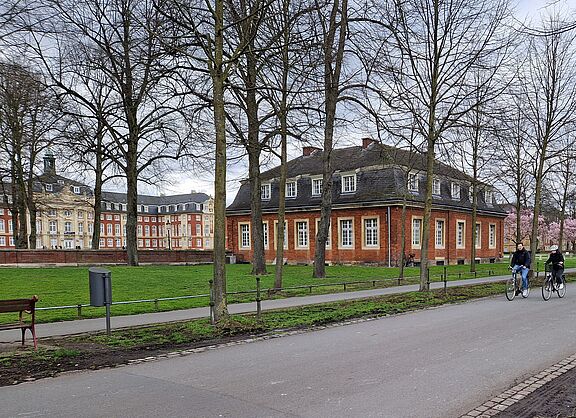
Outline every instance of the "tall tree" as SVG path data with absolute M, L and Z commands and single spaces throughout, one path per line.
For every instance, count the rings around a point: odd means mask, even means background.
M 530 247 L 532 254 L 536 254 L 538 247 L 538 220 L 540 215 L 542 202 L 542 183 L 549 167 L 548 161 L 559 152 L 564 152 L 559 147 L 559 140 L 567 126 L 573 124 L 573 116 L 576 109 L 576 31 L 556 31 L 563 24 L 559 16 L 549 16 L 544 25 L 549 35 L 533 37 L 527 51 L 528 57 L 524 72 L 520 74 L 523 89 L 522 98 L 526 103 L 528 108 L 525 116 L 531 126 L 532 133 L 531 144 L 536 153 L 534 172 L 535 183 L 534 204 L 534 216 Z
M 52 144 L 62 116 L 58 101 L 45 86 L 41 75 L 15 60 L 0 63 L 0 147 L 9 163 L 9 176 L 11 183 L 11 208 L 14 239 L 16 248 L 36 248 L 36 226 L 37 208 L 34 189 L 38 179 L 35 172 L 40 153 Z
M 321 62 L 324 68 L 323 76 L 324 124 L 323 152 L 322 157 L 323 171 L 320 217 L 316 239 L 313 278 L 325 278 L 325 257 L 326 245 L 329 235 L 330 222 L 332 207 L 332 195 L 333 173 L 331 153 L 334 147 L 334 134 L 336 119 L 337 105 L 340 98 L 342 89 L 341 82 L 341 76 L 344 63 L 345 50 L 349 24 L 348 19 L 349 8 L 348 0 L 336 0 L 321 6 L 317 1 L 318 27 L 321 46 Z
M 239 59 L 247 47 L 245 40 L 228 50 L 225 41 L 227 31 L 234 30 L 234 24 L 228 25 L 226 18 L 230 15 L 229 4 L 224 0 L 215 0 L 215 4 L 200 1 L 194 4 L 181 0 L 173 0 L 167 3 L 158 3 L 156 6 L 162 15 L 167 17 L 178 29 L 179 50 L 183 53 L 186 59 L 181 68 L 186 69 L 189 77 L 186 84 L 186 95 L 201 99 L 199 107 L 202 111 L 210 109 L 212 127 L 215 138 L 214 149 L 214 263 L 213 287 L 214 295 L 214 318 L 217 324 L 227 323 L 228 315 L 226 296 L 226 218 L 225 214 L 226 202 L 227 128 L 226 93 L 229 86 L 229 78 L 234 72 Z
M 34 41 L 33 47 L 46 65 L 56 86 L 79 100 L 84 99 L 85 106 L 91 109 L 90 97 L 83 97 L 82 92 L 74 83 L 75 67 L 60 67 L 60 57 L 51 55 L 51 49 L 46 47 L 45 36 L 54 44 L 68 49 L 80 46 L 86 50 L 91 49 L 99 59 L 88 63 L 97 68 L 104 83 L 114 91 L 115 104 L 103 119 L 107 132 L 115 143 L 116 151 L 112 157 L 125 176 L 127 191 L 127 218 L 126 229 L 128 265 L 138 265 L 136 225 L 137 221 L 137 194 L 139 177 L 161 160 L 178 158 L 189 153 L 187 133 L 182 124 L 185 119 L 179 116 L 184 106 L 175 81 L 177 66 L 174 56 L 176 46 L 169 41 L 174 39 L 174 26 L 158 10 L 151 1 L 120 0 L 116 2 L 103 3 L 98 0 L 49 0 L 42 3 L 43 7 L 36 15 L 37 19 L 30 34 Z
M 419 134 L 425 143 L 426 163 L 426 181 L 421 253 L 420 290 L 428 290 L 428 260 L 434 167 L 437 149 L 446 135 L 474 105 L 473 99 L 478 88 L 466 82 L 469 74 L 487 61 L 487 57 L 502 48 L 504 21 L 509 15 L 508 0 L 405 0 L 378 3 L 381 14 L 374 17 L 372 21 L 382 29 L 382 38 L 387 40 L 389 47 L 381 65 L 383 91 L 389 92 L 387 100 L 391 108 L 389 125 L 405 129 L 407 120 L 414 120 Z

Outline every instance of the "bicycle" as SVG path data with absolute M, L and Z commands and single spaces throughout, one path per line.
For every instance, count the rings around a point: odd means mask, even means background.
M 516 295 L 521 294 L 523 298 L 527 298 L 530 292 L 530 288 L 529 277 L 527 279 L 527 291 L 525 295 L 522 291 L 522 278 L 521 274 L 519 275 L 517 270 L 513 270 L 511 277 L 507 280 L 506 285 L 506 297 L 510 302 L 514 299 Z
M 549 300 L 553 292 L 556 292 L 559 298 L 563 298 L 566 293 L 566 281 L 564 273 L 561 276 L 561 283 L 557 284 L 555 279 L 554 279 L 551 271 L 547 271 L 545 279 L 542 288 L 542 296 L 545 301 Z

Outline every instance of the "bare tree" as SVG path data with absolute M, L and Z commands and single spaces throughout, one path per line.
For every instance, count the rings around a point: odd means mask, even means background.
M 383 86 L 382 91 L 389 91 L 388 102 L 392 110 L 388 124 L 406 130 L 406 122 L 414 119 L 419 136 L 424 140 L 427 164 L 421 256 L 420 290 L 429 290 L 427 278 L 434 165 L 436 152 L 447 132 L 457 124 L 465 114 L 471 111 L 474 105 L 473 100 L 477 87 L 467 82 L 468 74 L 486 62 L 490 55 L 501 48 L 503 43 L 501 30 L 505 27 L 503 23 L 509 14 L 508 2 L 504 0 L 480 0 L 471 2 L 467 0 L 416 0 L 396 1 L 378 3 L 382 15 L 374 18 L 374 23 L 382 29 L 382 38 L 388 40 L 389 46 L 381 67 Z
M 9 162 L 9 176 L 11 183 L 11 208 L 14 239 L 16 248 L 36 248 L 36 229 L 37 207 L 34 192 L 38 179 L 35 171 L 40 153 L 53 143 L 54 134 L 62 115 L 58 100 L 47 90 L 40 74 L 34 73 L 31 69 L 16 61 L 10 61 L 0 64 L 0 147 Z M 30 233 L 28 229 L 28 221 L 30 225 Z
M 575 44 L 576 36 L 576 31 L 556 31 L 562 21 L 557 17 L 550 17 L 546 22 L 551 34 L 532 38 L 527 52 L 528 56 L 527 65 L 524 72 L 520 75 L 523 89 L 521 98 L 527 103 L 527 110 L 525 116 L 531 127 L 531 144 L 536 154 L 534 171 L 535 183 L 534 206 L 534 218 L 533 222 L 530 247 L 532 254 L 536 254 L 538 247 L 538 221 L 541 210 L 542 184 L 547 171 L 550 167 L 548 163 L 550 159 L 563 150 L 558 148 L 559 140 L 567 127 L 573 123 L 573 115 L 576 110 L 576 52 Z
M 62 68 L 60 57 L 51 55 L 52 48 L 46 48 L 46 39 L 63 48 L 73 48 L 81 45 L 84 50 L 91 49 L 98 59 L 89 63 L 98 69 L 102 81 L 114 91 L 115 102 L 103 120 L 107 131 L 115 144 L 115 152 L 112 157 L 125 176 L 127 189 L 127 221 L 126 228 L 128 265 L 138 265 L 136 225 L 137 221 L 137 194 L 139 178 L 161 160 L 176 159 L 190 152 L 187 148 L 187 131 L 182 125 L 184 118 L 179 116 L 184 107 L 174 79 L 178 64 L 174 60 L 174 46 L 166 42 L 174 37 L 174 28 L 152 3 L 127 0 L 109 3 L 103 3 L 96 0 L 60 1 L 51 0 L 43 3 L 44 7 L 35 15 L 36 21 L 30 34 L 34 41 L 33 46 L 52 76 L 53 83 L 65 92 L 84 102 L 87 108 L 93 107 L 89 97 L 84 97 L 74 82 L 75 67 Z
M 342 91 L 341 80 L 342 69 L 344 62 L 346 40 L 348 36 L 348 15 L 349 9 L 348 0 L 335 0 L 322 8 L 317 2 L 317 7 L 319 30 L 322 51 L 321 56 L 321 61 L 324 67 L 323 80 L 324 118 L 324 132 L 322 162 L 323 166 L 323 171 L 320 218 L 316 240 L 313 278 L 325 278 L 325 259 L 326 243 L 328 239 L 332 206 L 332 194 L 333 172 L 331 155 L 334 147 L 334 134 L 337 106 Z M 326 10 L 327 16 L 322 15 Z
M 186 95 L 200 98 L 204 103 L 203 109 L 207 108 L 212 111 L 212 121 L 215 137 L 214 169 L 215 173 L 214 218 L 214 318 L 217 324 L 224 324 L 228 318 L 226 298 L 226 242 L 226 219 L 225 215 L 226 201 L 227 129 L 226 92 L 229 87 L 228 80 L 234 71 L 240 57 L 247 47 L 245 39 L 230 50 L 225 48 L 225 39 L 227 31 L 234 30 L 234 24 L 229 25 L 226 19 L 230 14 L 226 0 L 215 0 L 215 4 L 200 1 L 192 4 L 186 1 L 174 0 L 168 3 L 158 3 L 156 6 L 162 15 L 166 16 L 179 29 L 178 38 L 180 44 L 178 48 L 187 59 L 181 66 L 189 71 L 191 81 L 187 85 Z

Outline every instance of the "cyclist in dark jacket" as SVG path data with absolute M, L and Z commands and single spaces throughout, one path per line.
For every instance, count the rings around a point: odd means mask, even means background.
M 550 249 L 551 252 L 547 261 L 546 260 L 546 264 L 551 266 L 550 272 L 552 273 L 552 277 L 555 278 L 556 282 L 561 290 L 563 287 L 562 279 L 561 279 L 564 272 L 564 258 L 557 245 L 553 245 Z
M 512 257 L 510 265 L 512 267 L 512 271 L 515 272 L 520 271 L 522 278 L 522 291 L 524 296 L 527 296 L 528 288 L 528 273 L 530 268 L 531 260 L 530 254 L 524 247 L 522 243 L 517 243 L 517 251 L 515 251 Z

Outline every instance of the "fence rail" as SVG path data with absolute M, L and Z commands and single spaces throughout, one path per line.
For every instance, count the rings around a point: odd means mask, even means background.
M 256 289 L 226 292 L 226 296 L 255 294 L 259 315 L 263 292 L 269 298 L 278 292 L 284 291 L 308 289 L 311 294 L 315 288 L 336 287 L 342 286 L 343 291 L 347 291 L 349 286 L 362 286 L 376 288 L 376 283 L 385 283 L 396 282 L 397 286 L 412 284 L 420 279 L 420 276 L 403 276 L 405 277 L 369 279 L 365 280 L 346 281 L 293 286 L 278 288 L 273 287 L 262 289 L 260 285 L 260 277 L 256 277 Z M 213 299 L 212 280 L 210 280 L 210 293 L 204 294 L 153 298 L 134 300 L 112 302 L 112 305 L 125 305 L 143 303 L 153 303 L 155 310 L 159 310 L 159 303 L 165 301 L 170 301 L 207 298 L 209 301 L 208 305 L 211 311 L 211 318 L 213 318 Z M 479 273 L 474 271 L 473 273 L 467 272 L 449 273 L 445 267 L 444 271 L 440 273 L 429 274 L 428 279 L 428 283 L 439 282 L 444 282 L 444 289 L 446 289 L 447 281 L 454 280 L 470 279 L 480 277 L 489 277 L 496 274 L 495 270 L 490 270 Z M 35 308 L 39 311 L 46 311 L 70 309 L 77 309 L 77 318 L 82 318 L 82 309 L 92 307 L 90 304 L 78 304 Z

